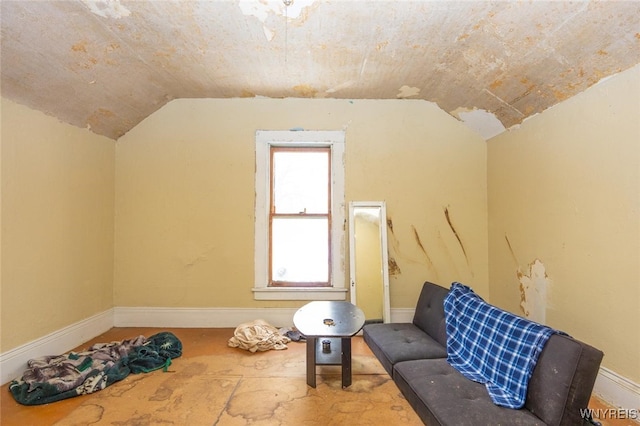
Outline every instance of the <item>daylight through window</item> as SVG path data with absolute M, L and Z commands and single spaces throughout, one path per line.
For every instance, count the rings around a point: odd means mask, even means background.
M 331 197 L 330 178 L 330 148 L 320 148 L 298 147 L 293 148 L 271 147 L 270 258 L 270 286 L 330 286 Z

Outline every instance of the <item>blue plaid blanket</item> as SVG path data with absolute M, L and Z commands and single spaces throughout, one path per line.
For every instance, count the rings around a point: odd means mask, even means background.
M 444 303 L 447 338 L 447 361 L 470 380 L 485 384 L 492 401 L 497 405 L 517 409 L 524 406 L 528 384 L 539 355 L 550 336 L 558 331 L 502 310 L 487 303 L 468 287 L 454 281 Z

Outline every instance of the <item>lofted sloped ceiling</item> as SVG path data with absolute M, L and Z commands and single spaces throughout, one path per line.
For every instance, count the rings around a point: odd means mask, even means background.
M 488 138 L 578 93 L 602 79 L 640 63 L 640 1 L 478 1 L 212 0 L 135 1 L 113 0 L 1 1 L 1 96 L 115 140 L 173 98 L 293 97 L 359 99 L 421 99 L 432 102 Z

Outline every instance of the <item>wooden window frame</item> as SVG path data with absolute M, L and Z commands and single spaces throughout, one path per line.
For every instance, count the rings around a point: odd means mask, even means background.
M 257 130 L 255 136 L 256 159 L 255 178 L 255 219 L 254 286 L 252 290 L 255 300 L 344 300 L 348 291 L 345 268 L 346 238 L 345 222 L 346 218 L 346 207 L 344 195 L 344 180 L 345 131 L 275 131 Z M 320 147 L 331 148 L 331 176 L 330 183 L 332 187 L 331 208 L 331 231 L 332 239 L 330 243 L 331 267 L 330 271 L 331 285 L 319 287 L 315 286 L 295 287 L 269 285 L 270 277 L 269 238 L 270 180 L 270 150 L 271 146 L 284 147 Z

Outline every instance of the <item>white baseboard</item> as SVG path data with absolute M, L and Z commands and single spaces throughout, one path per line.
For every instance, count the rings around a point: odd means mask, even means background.
M 167 327 L 182 328 L 197 327 L 234 328 L 243 323 L 258 319 L 262 319 L 277 327 L 293 327 L 292 319 L 298 308 L 169 308 L 130 307 L 115 307 L 114 312 L 114 327 Z M 399 308 L 391 310 L 391 322 L 411 322 L 414 315 L 414 308 Z
M 594 386 L 593 394 L 615 407 L 623 409 L 632 409 L 636 410 L 640 408 L 640 385 L 604 367 L 601 367 Z
M 47 355 L 56 355 L 65 353 L 113 327 L 113 309 L 108 310 L 85 319 L 11 350 L 0 354 L 0 384 L 4 384 L 16 378 L 20 377 L 26 368 L 28 360 Z
M 406 322 L 411 323 L 413 319 L 415 312 L 415 308 L 393 308 L 390 313 L 391 313 L 391 322 L 397 323 L 401 323 Z
M 141 327 L 196 328 L 235 328 L 240 324 L 258 319 L 262 319 L 277 327 L 289 327 L 293 326 L 292 320 L 297 308 L 159 308 L 137 307 L 115 307 L 114 312 L 114 327 Z

